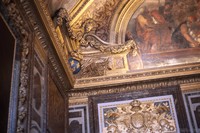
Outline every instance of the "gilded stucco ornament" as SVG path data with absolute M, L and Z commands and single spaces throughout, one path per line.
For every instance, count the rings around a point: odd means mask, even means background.
M 131 52 L 133 56 L 136 56 L 140 54 L 139 50 L 134 40 L 129 40 L 125 43 L 121 44 L 110 43 L 103 40 L 92 32 L 92 31 L 100 26 L 97 23 L 94 19 L 88 19 L 83 22 L 82 25 L 83 28 L 78 30 L 73 30 L 70 25 L 70 21 L 71 21 L 70 17 L 65 8 L 60 8 L 57 14 L 56 21 L 57 25 L 61 27 L 64 23 L 65 28 L 67 29 L 67 33 L 64 33 L 69 37 L 70 45 L 68 45 L 68 50 L 70 54 L 71 57 L 81 62 L 81 66 L 82 72 L 76 77 L 86 77 L 101 76 L 105 75 L 107 70 L 110 69 L 108 63 L 110 59 L 108 56 L 111 56 L 115 54 L 129 53 Z M 95 58 L 91 57 L 90 59 L 83 59 L 83 55 L 80 51 L 81 47 L 87 48 L 91 48 L 97 50 L 101 53 L 104 54 L 104 61 L 102 61 L 102 58 Z M 88 74 L 92 71 L 96 73 L 94 73 Z M 89 64 L 87 63 L 90 62 Z
M 87 46 L 89 46 L 98 50 L 101 52 L 114 54 L 118 54 L 132 50 L 135 52 L 139 52 L 136 44 L 134 40 L 129 40 L 123 44 L 119 44 L 109 43 L 102 40 L 97 36 L 93 34 L 85 34 L 84 36 L 84 40 L 86 40 L 87 44 L 88 44 Z M 85 41 L 83 45 L 81 43 L 81 46 L 86 46 L 85 43 Z
M 168 103 L 162 103 L 156 104 L 152 102 L 147 102 L 142 103 L 142 102 L 138 100 L 134 100 L 128 105 L 118 106 L 116 110 L 109 110 L 104 114 L 107 126 L 106 131 L 106 133 L 113 133 L 124 132 L 128 133 L 139 132 L 143 132 L 147 133 L 158 132 L 162 133 L 167 132 L 176 132 L 176 127 L 175 122 L 173 119 L 173 117 L 170 112 L 170 108 Z
M 83 58 L 79 51 L 78 52 L 79 46 L 77 45 L 79 41 L 80 40 L 78 36 L 76 35 L 75 34 L 71 28 L 71 26 L 69 24 L 71 20 L 71 19 L 66 9 L 65 8 L 61 8 L 57 11 L 56 18 L 56 24 L 60 27 L 62 27 L 64 25 L 67 30 L 67 36 L 69 36 L 71 44 L 70 42 L 70 46 L 67 45 L 67 49 L 71 56 L 78 60 L 81 60 Z
M 80 34 L 84 35 L 83 28 L 84 28 L 83 25 L 86 21 L 91 19 L 95 20 L 95 24 L 94 27 L 92 27 L 91 32 L 96 35 L 100 38 L 105 41 L 109 41 L 110 25 L 110 21 L 111 21 L 113 16 L 115 12 L 115 11 L 122 1 L 118 0 L 100 0 L 98 1 L 94 0 L 94 1 L 90 6 L 90 8 L 86 9 L 82 15 L 73 23 L 71 23 L 72 29 L 75 31 L 80 31 Z M 95 26 L 96 25 L 98 25 L 98 27 Z

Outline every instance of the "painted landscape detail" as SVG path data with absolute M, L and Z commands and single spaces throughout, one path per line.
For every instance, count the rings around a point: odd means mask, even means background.
M 100 114 L 99 117 L 100 128 L 100 132 L 105 133 L 127 133 L 142 132 L 149 133 L 153 132 L 158 133 L 160 132 L 165 133 L 165 132 L 170 133 L 175 133 L 179 132 L 179 127 L 177 121 L 175 110 L 174 106 L 173 99 L 170 95 L 166 96 L 154 97 L 148 98 L 144 98 L 136 100 L 123 101 L 110 103 L 99 104 L 98 106 Z
M 200 56 L 199 52 L 200 48 L 200 0 L 146 0 L 134 14 L 129 22 L 127 29 L 125 40 L 126 41 L 131 39 L 135 40 L 140 50 L 140 54 L 141 58 L 136 59 L 143 61 L 143 66 L 141 65 L 133 67 L 131 61 L 133 57 L 128 56 L 129 64 L 129 68 L 132 70 L 146 68 L 160 67 L 165 66 L 181 64 L 189 63 L 194 62 L 200 62 L 199 58 Z

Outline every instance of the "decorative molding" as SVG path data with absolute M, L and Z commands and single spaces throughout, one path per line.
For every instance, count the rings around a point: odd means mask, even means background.
M 78 5 L 73 9 L 72 10 L 71 12 L 70 10 L 70 15 L 73 20 L 70 24 L 71 25 L 73 25 L 74 21 L 75 23 L 76 21 L 82 14 L 83 13 L 85 13 L 83 12 L 87 9 L 86 8 L 90 6 L 94 0 L 79 0 Z
M 101 85 L 103 84 L 105 86 L 111 84 L 115 84 L 128 83 L 138 81 L 142 81 L 156 79 L 170 77 L 174 77 L 187 75 L 194 74 L 199 74 L 200 72 L 200 65 L 198 64 L 193 64 L 191 65 L 177 66 L 165 68 L 154 70 L 143 71 L 136 73 L 120 75 L 109 76 L 105 76 L 93 78 L 81 79 L 77 79 L 76 81 L 75 88 L 92 87 L 96 86 L 97 85 Z
M 69 106 L 82 105 L 87 105 L 88 103 L 88 98 L 84 97 L 80 98 L 75 97 L 71 97 L 70 99 L 69 97 L 69 104 L 68 102 Z
M 53 67 L 52 68 L 56 73 L 60 83 L 62 84 L 62 88 L 64 88 L 64 90 L 68 90 L 70 85 L 69 86 L 68 80 L 66 76 L 64 71 L 60 65 L 60 64 L 57 58 L 57 53 L 55 52 L 50 44 L 52 43 L 50 39 L 48 34 L 46 33 L 44 28 L 40 20 L 39 16 L 37 16 L 37 13 L 33 10 L 37 10 L 31 5 L 35 4 L 30 2 L 32 1 L 22 1 L 22 5 L 25 11 L 25 12 L 29 19 L 34 31 L 35 35 L 37 38 L 39 43 L 41 44 L 45 51 L 47 55 L 49 60 Z M 57 37 L 57 41 L 60 43 L 59 39 Z M 45 12 L 48 13 L 46 8 Z M 52 29 L 53 27 L 55 31 L 55 29 L 53 26 Z M 56 32 L 55 34 L 57 35 Z
M 145 0 L 136 0 L 134 1 L 130 1 L 125 4 L 123 8 L 120 12 L 118 16 L 116 16 L 117 18 L 112 20 L 112 22 L 111 22 L 113 26 L 111 27 L 110 32 L 114 33 L 112 34 L 110 34 L 110 38 L 111 38 L 116 41 L 115 42 L 119 43 L 123 43 L 125 40 L 125 34 L 128 23 L 131 18 L 131 17 L 138 8 L 144 1 Z
M 122 12 L 123 9 L 127 4 L 128 3 L 131 1 L 120 1 L 121 3 L 117 5 L 116 9 L 114 11 L 110 22 L 109 31 L 110 35 L 109 33 L 109 42 L 116 43 L 117 41 L 116 42 L 117 38 L 116 40 L 118 33 L 115 33 L 116 24 L 119 17 Z
M 40 58 L 41 60 L 42 58 L 42 61 L 47 63 L 48 61 L 48 57 L 46 53 L 44 48 L 42 46 L 39 40 L 39 38 L 35 38 L 35 44 L 34 48 L 35 52 Z
M 17 39 L 17 42 L 21 48 L 21 53 L 18 53 L 21 55 L 20 62 L 21 62 L 20 75 L 19 89 L 18 96 L 18 102 L 17 121 L 17 127 L 16 131 L 17 133 L 21 133 L 26 132 L 27 120 L 27 114 L 28 106 L 27 108 L 28 100 L 28 95 L 29 87 L 30 75 L 29 77 L 30 69 L 30 64 L 29 66 L 30 61 L 30 57 L 32 41 L 32 37 L 29 27 L 28 29 L 28 25 L 24 20 L 18 6 L 17 5 L 14 1 L 8 0 L 10 1 L 3 1 L 3 3 L 6 9 L 8 19 L 7 17 L 7 20 L 9 25 L 13 31 L 14 34 Z
M 174 77 L 166 78 L 154 79 L 150 79 L 146 81 L 136 81 L 128 84 L 124 83 L 115 84 L 115 86 L 110 86 L 108 85 L 103 87 L 99 86 L 96 86 L 92 88 L 87 88 L 75 89 L 71 90 L 68 94 L 69 97 L 78 98 L 83 97 L 87 97 L 92 95 L 96 95 L 109 94 L 116 93 L 129 92 L 137 90 L 143 90 L 151 88 L 153 90 L 154 88 L 163 87 L 173 86 L 176 85 L 196 83 L 200 82 L 200 74 L 195 74 L 197 75 L 184 76 Z M 104 83 L 108 82 L 105 79 Z
M 194 83 L 190 84 L 183 84 L 181 85 L 181 89 L 185 94 L 187 92 L 200 91 L 200 83 Z
M 64 79 L 63 77 L 66 77 L 65 73 L 66 73 L 71 86 L 74 84 L 75 80 L 74 76 L 73 76 L 67 61 L 66 52 L 64 48 L 63 50 L 63 45 L 60 40 L 55 28 L 54 24 L 46 6 L 45 7 L 45 2 L 42 0 L 37 0 L 39 1 L 35 1 L 35 2 L 37 9 L 39 12 L 43 22 L 44 26 L 47 30 L 48 34 L 47 36 L 49 36 L 49 42 L 51 39 L 51 43 L 53 43 L 54 48 L 51 49 L 56 49 L 55 50 L 54 54 L 50 55 L 52 54 L 48 55 L 52 57 L 49 57 L 50 60 L 53 65 L 54 69 L 59 75 L 60 80 L 62 81 L 62 77 Z M 57 66 L 58 59 L 56 59 L 51 55 L 55 55 L 56 53 L 61 63 L 64 68 L 64 72 L 59 70 L 60 68 L 58 64 Z M 68 88 L 65 87 L 67 87 L 65 83 L 63 82 L 62 82 L 66 89 L 70 89 Z M 52 53 L 53 50 L 51 50 Z
M 198 126 L 200 121 L 199 121 L 200 119 L 199 114 L 198 116 L 200 105 L 200 100 L 199 102 L 200 96 L 200 87 L 197 83 L 195 86 L 193 83 L 187 91 L 185 89 L 183 92 L 183 98 L 185 106 L 186 114 L 187 112 L 188 121 L 190 128 L 190 132 L 193 133 L 198 133 L 200 130 L 199 126 Z M 197 84 L 198 86 L 198 87 L 196 86 Z
M 48 64 L 49 71 L 48 69 L 48 71 L 49 75 L 54 82 L 57 87 L 61 93 L 61 94 L 64 99 L 67 95 L 66 90 L 69 90 L 71 88 L 68 88 L 67 84 L 63 90 L 63 84 L 60 84 L 60 81 L 56 71 L 54 71 L 54 68 L 52 64 Z

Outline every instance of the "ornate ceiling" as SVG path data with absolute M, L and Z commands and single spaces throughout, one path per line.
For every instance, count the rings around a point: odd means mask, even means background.
M 197 65 L 200 61 L 199 48 L 200 39 L 198 37 L 199 33 L 196 31 L 189 35 L 194 41 L 194 43 L 189 43 L 186 38 L 186 45 L 182 47 L 183 42 L 177 41 L 175 36 L 176 32 L 180 28 L 182 23 L 188 20 L 187 18 L 194 16 L 194 13 L 198 19 L 199 11 L 198 7 L 199 5 L 198 1 L 185 0 L 174 2 L 167 0 L 93 0 L 57 0 L 45 1 L 40 0 L 36 3 L 46 27 L 54 44 L 56 50 L 74 89 L 79 88 L 106 85 L 110 85 L 118 83 L 127 83 L 135 81 L 144 81 L 148 79 L 152 79 L 163 78 L 182 75 L 187 75 L 193 73 L 194 71 L 199 72 L 199 66 Z M 197 22 L 192 26 L 196 26 L 199 29 Z M 192 27 L 186 27 L 193 31 Z M 141 29 L 142 25 L 146 28 Z

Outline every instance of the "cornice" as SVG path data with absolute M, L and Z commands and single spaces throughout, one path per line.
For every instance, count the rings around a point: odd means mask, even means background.
M 184 76 L 192 74 L 199 74 L 200 72 L 200 63 L 196 64 L 192 64 L 188 65 L 175 66 L 166 68 L 160 68 L 152 70 L 146 70 L 129 74 L 118 75 L 108 76 L 97 77 L 93 78 L 79 79 L 76 80 L 76 85 L 75 83 L 74 89 L 86 88 L 88 87 L 103 86 L 126 83 L 129 83 L 139 81 L 143 81 L 155 79 L 166 78 L 181 76 Z
M 158 79 L 152 79 L 145 81 L 135 81 L 137 82 L 119 84 L 111 86 L 97 86 L 92 88 L 88 88 L 76 90 L 72 90 L 72 91 L 68 93 L 68 95 L 70 98 L 71 99 L 76 99 L 85 98 L 89 96 L 96 95 L 109 94 L 116 93 L 131 92 L 137 90 L 152 89 L 152 92 L 155 88 L 168 87 L 177 85 L 181 85 L 181 87 L 184 87 L 187 83 L 187 87 L 185 90 L 188 90 L 188 87 L 195 86 L 197 87 L 200 81 L 200 74 L 195 74 L 193 75 L 181 76 L 181 75 L 177 77 L 162 78 Z M 184 88 L 182 89 L 183 91 L 184 89 Z M 76 104 L 78 104 L 77 102 Z M 198 88 L 199 90 L 199 87 Z
M 42 0 L 35 0 L 34 2 L 38 10 L 43 23 L 49 37 L 50 37 L 49 40 L 53 45 L 53 49 L 55 49 L 55 54 L 57 54 L 58 58 L 59 59 L 61 63 L 64 68 L 64 72 L 58 72 L 59 71 L 59 65 L 58 65 L 54 63 L 58 61 L 57 60 L 52 58 L 50 54 L 49 57 L 49 58 L 54 67 L 55 72 L 56 71 L 61 75 L 65 75 L 62 78 L 66 76 L 67 75 L 68 79 L 69 79 L 70 85 L 74 86 L 73 85 L 75 80 L 73 75 L 69 68 L 67 61 L 69 59 L 67 59 L 65 51 L 64 51 L 62 43 L 61 43 L 59 38 L 56 32 L 56 30 L 51 17 L 46 6 L 45 7 L 45 2 Z M 63 83 L 64 86 L 67 86 L 65 85 L 67 84 Z M 65 74 L 63 73 L 66 73 L 66 75 Z M 68 89 L 70 88 L 65 88 Z M 58 76 L 60 77 L 62 76 Z
M 200 91 L 200 83 L 193 83 L 191 84 L 182 84 L 181 87 L 182 91 L 185 92 L 189 92 L 194 91 L 192 92 L 196 91 Z
M 34 7 L 34 3 L 30 1 L 23 1 L 22 4 L 23 7 L 27 16 L 28 17 L 31 24 L 33 28 L 35 35 L 37 38 L 39 43 L 41 44 L 45 51 L 48 56 L 49 62 L 52 66 L 53 67 L 51 67 L 57 76 L 58 80 L 62 85 L 61 89 L 62 88 L 64 88 L 64 90 L 67 90 L 71 88 L 65 73 L 63 69 L 58 60 L 60 60 L 57 58 L 57 54 L 53 49 L 55 48 L 50 45 L 51 44 L 52 44 L 51 40 L 50 40 L 49 36 L 44 28 L 40 17 L 36 11 L 36 8 Z

